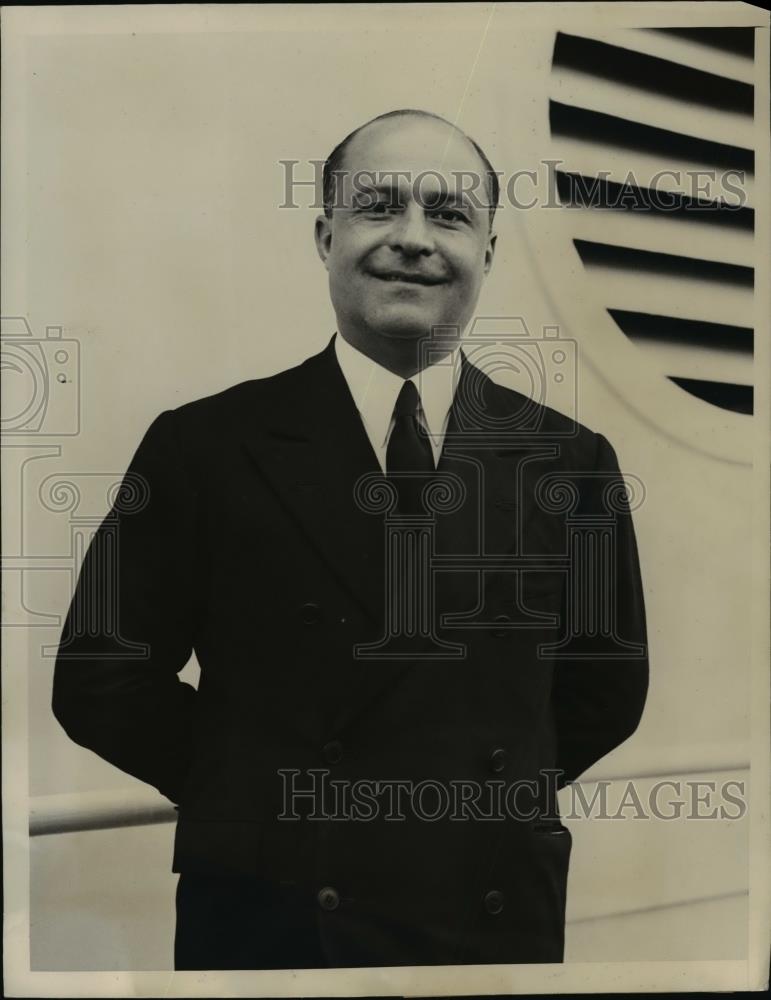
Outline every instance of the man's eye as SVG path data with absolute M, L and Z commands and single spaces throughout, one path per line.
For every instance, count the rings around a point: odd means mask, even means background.
M 466 217 L 462 212 L 452 209 L 444 208 L 446 209 L 439 209 L 432 213 L 434 217 L 440 219 L 441 221 L 456 222 L 461 222 L 466 221 Z

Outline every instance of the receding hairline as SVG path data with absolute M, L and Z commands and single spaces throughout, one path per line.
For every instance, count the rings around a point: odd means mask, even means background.
M 401 119 L 416 119 L 433 120 L 451 129 L 465 140 L 480 160 L 486 173 L 488 169 L 485 157 L 478 144 L 457 125 L 436 113 L 418 109 L 398 109 L 377 116 L 360 125 L 346 136 L 335 148 L 332 155 L 336 152 L 340 169 L 344 169 L 344 158 L 351 144 L 366 131 L 374 126 L 391 121 L 395 122 Z

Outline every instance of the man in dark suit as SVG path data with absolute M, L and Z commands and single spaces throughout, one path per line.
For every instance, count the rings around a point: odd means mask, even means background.
M 53 712 L 73 739 L 168 796 L 179 808 L 173 869 L 178 874 L 175 962 L 178 969 L 562 962 L 570 832 L 559 820 L 555 793 L 629 736 L 640 721 L 648 680 L 643 595 L 630 511 L 619 499 L 621 480 L 615 453 L 604 436 L 488 378 L 459 347 L 493 257 L 497 178 L 482 150 L 449 122 L 421 112 L 396 112 L 368 122 L 336 147 L 325 168 L 325 212 L 316 222 L 316 245 L 327 272 L 339 329 L 323 350 L 297 367 L 161 413 L 147 429 L 114 505 L 88 550 L 64 628 L 54 677 Z M 177 678 L 194 651 L 202 671 L 197 691 Z

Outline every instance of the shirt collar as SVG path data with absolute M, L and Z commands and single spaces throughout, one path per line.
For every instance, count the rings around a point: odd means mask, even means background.
M 337 359 L 362 419 L 378 441 L 385 445 L 396 399 L 405 380 L 377 363 L 347 342 L 337 332 L 334 343 Z M 452 402 L 457 381 L 460 346 L 439 362 L 431 365 L 411 377 L 420 394 L 422 410 L 426 428 L 431 436 L 438 439 L 444 432 L 445 424 Z

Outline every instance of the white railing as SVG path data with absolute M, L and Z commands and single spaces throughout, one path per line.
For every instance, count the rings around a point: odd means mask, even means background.
M 34 797 L 30 801 L 29 835 L 36 836 L 174 822 L 178 816 L 175 807 L 152 788 L 139 787 L 128 792 L 117 790 L 67 793 Z M 701 756 L 690 760 L 683 754 L 678 767 L 673 760 L 666 767 L 664 761 L 650 760 L 648 768 L 632 772 L 628 767 L 614 770 L 609 767 L 590 777 L 591 772 L 577 784 L 590 785 L 600 781 L 626 782 L 636 780 L 671 779 L 696 775 L 713 775 L 722 773 L 746 771 L 749 767 L 747 760 L 722 754 L 710 762 Z

